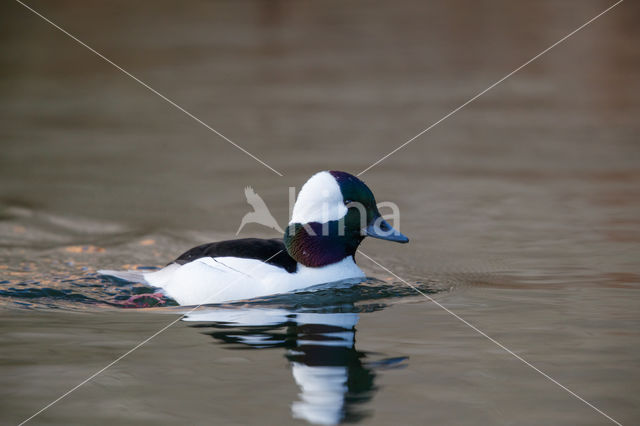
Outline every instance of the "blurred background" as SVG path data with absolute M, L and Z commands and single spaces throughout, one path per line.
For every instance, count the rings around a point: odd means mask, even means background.
M 89 334 L 64 312 L 78 307 L 70 300 L 50 301 L 38 288 L 69 290 L 63 279 L 77 279 L 102 268 L 117 269 L 131 265 L 161 266 L 194 244 L 234 237 L 243 215 L 250 210 L 242 191 L 249 184 L 263 197 L 282 227 L 288 220 L 288 186 L 300 187 L 311 174 L 326 168 L 358 173 L 612 4 L 605 1 L 472 1 L 320 2 L 263 0 L 223 1 L 84 2 L 28 0 L 29 5 L 283 174 L 279 177 L 14 1 L 0 4 L 0 276 L 7 342 L 24 360 L 23 345 L 30 342 L 31 371 L 41 362 L 52 342 L 15 338 L 37 328 L 42 337 L 54 317 L 59 329 Z M 639 420 L 638 289 L 640 282 L 640 60 L 638 56 L 640 5 L 628 0 L 361 176 L 380 200 L 399 204 L 402 230 L 412 242 L 402 247 L 367 240 L 362 249 L 408 281 L 434 283 L 445 304 L 538 362 L 624 424 Z M 538 416 L 531 423 L 599 424 L 604 418 L 521 365 L 513 365 L 508 380 L 500 375 L 505 356 L 418 298 L 405 298 L 404 306 L 361 318 L 360 345 L 396 355 L 413 355 L 408 374 L 385 378 L 389 392 L 379 392 L 371 403 L 379 408 L 366 421 L 422 423 L 424 406 L 434 402 L 430 420 L 447 423 L 523 423 L 518 413 Z M 7 370 L 7 387 L 22 389 L 5 397 L 13 421 L 26 416 L 80 379 L 93 367 L 59 359 L 79 367 L 76 375 L 44 391 L 24 370 Z M 150 329 L 113 326 L 135 343 L 168 320 L 145 317 Z M 240 236 L 278 236 L 256 224 L 245 226 Z M 465 390 L 446 388 L 457 373 L 466 372 Z M 448 366 L 413 377 L 415 370 L 434 364 L 434 356 Z M 19 310 L 24 305 L 62 308 L 56 314 Z M 387 276 L 362 258 L 359 262 L 371 276 Z M 184 415 L 188 421 L 199 422 L 206 415 L 197 408 Z M 104 389 L 94 391 L 95 401 L 118 397 Z M 285 410 L 270 420 L 293 421 Z M 469 342 L 451 336 L 451 323 Z M 96 367 L 119 351 L 98 356 Z M 218 406 L 229 402 L 219 389 Z M 127 400 L 113 406 L 134 410 Z M 121 314 L 105 313 L 116 324 Z M 518 381 L 520 393 L 506 386 Z

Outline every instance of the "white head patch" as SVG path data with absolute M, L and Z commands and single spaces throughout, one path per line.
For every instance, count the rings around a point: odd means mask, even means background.
M 348 209 L 344 204 L 344 200 L 339 186 L 334 177 L 328 171 L 324 171 L 315 174 L 305 183 L 301 189 L 294 206 L 290 223 L 299 223 L 303 224 L 313 222 L 325 223 L 331 221 L 338 220 L 346 214 Z

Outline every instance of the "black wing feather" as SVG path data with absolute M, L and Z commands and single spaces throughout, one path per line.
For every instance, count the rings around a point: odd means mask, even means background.
M 172 263 L 184 264 L 203 257 L 222 257 L 226 256 L 256 259 L 283 268 L 290 273 L 296 272 L 297 262 L 292 258 L 288 254 L 282 239 L 273 239 L 243 238 L 245 239 L 229 240 L 205 244 L 192 248 L 181 255 Z

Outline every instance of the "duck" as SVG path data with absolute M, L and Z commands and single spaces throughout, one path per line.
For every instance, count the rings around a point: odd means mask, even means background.
M 309 178 L 300 190 L 291 213 L 291 218 L 282 238 L 243 238 L 203 244 L 186 251 L 162 269 L 147 272 L 100 270 L 99 274 L 127 281 L 144 283 L 155 288 L 181 305 L 198 305 L 224 303 L 293 292 L 321 285 L 338 284 L 358 284 L 367 278 L 355 261 L 355 253 L 365 236 L 400 243 L 407 243 L 409 239 L 389 224 L 380 214 L 372 191 L 361 179 L 347 172 L 330 170 L 318 172 Z

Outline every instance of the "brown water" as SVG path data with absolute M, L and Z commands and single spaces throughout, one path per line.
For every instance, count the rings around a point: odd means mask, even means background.
M 179 308 L 121 309 L 121 303 L 146 288 L 107 281 L 95 275 L 96 269 L 161 266 L 193 244 L 233 237 L 247 210 L 242 189 L 249 184 L 264 198 L 281 224 L 286 223 L 288 186 L 299 186 L 315 171 L 331 168 L 357 173 L 608 6 L 606 2 L 588 1 L 492 2 L 309 3 L 283 1 L 108 3 L 30 1 L 30 5 L 283 173 L 280 178 L 14 2 L 2 2 L 0 89 L 0 342 L 0 422 L 16 425 L 178 317 Z M 363 251 L 623 424 L 637 424 L 640 419 L 640 309 L 640 192 L 638 6 L 629 0 L 362 176 L 380 200 L 395 201 L 401 208 L 401 230 L 412 239 L 408 246 L 366 240 Z M 231 305 L 196 320 L 179 322 L 32 420 L 33 424 L 274 424 L 345 421 L 373 424 L 606 424 L 610 421 L 362 257 L 357 261 L 373 280 L 358 288 L 291 295 Z M 276 236 L 258 225 L 247 225 L 241 235 Z

